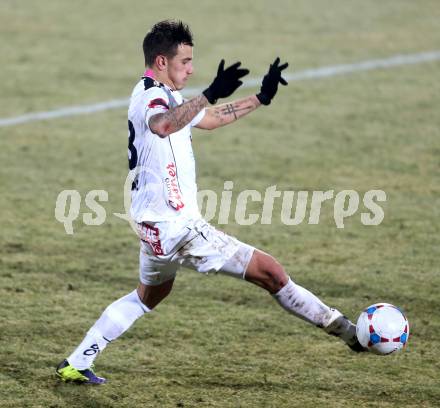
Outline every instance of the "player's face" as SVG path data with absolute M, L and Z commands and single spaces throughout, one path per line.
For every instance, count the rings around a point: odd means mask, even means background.
M 189 45 L 184 44 L 180 44 L 177 49 L 177 54 L 172 58 L 168 60 L 168 77 L 171 82 L 176 90 L 179 90 L 184 88 L 189 77 L 193 72 L 193 47 Z

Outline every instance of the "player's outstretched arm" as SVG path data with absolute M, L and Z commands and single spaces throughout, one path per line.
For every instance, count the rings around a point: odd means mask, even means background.
M 176 132 L 188 124 L 208 103 L 215 104 L 219 98 L 224 98 L 230 96 L 242 83 L 241 78 L 249 73 L 248 69 L 239 68 L 242 62 L 238 62 L 224 69 L 225 60 L 221 60 L 218 68 L 217 75 L 209 87 L 204 90 L 202 94 L 186 102 L 163 113 L 152 116 L 149 121 L 149 126 L 152 131 L 161 137 L 165 137 L 172 133 Z
M 253 111 L 262 104 L 269 105 L 277 92 L 279 83 L 283 85 L 287 85 L 287 81 L 281 76 L 282 72 L 288 66 L 288 62 L 279 66 L 280 60 L 278 57 L 270 66 L 269 70 L 263 79 L 260 91 L 257 95 L 253 95 L 233 102 L 219 105 L 212 107 L 206 109 L 206 114 L 196 127 L 203 129 L 211 130 L 231 123 Z

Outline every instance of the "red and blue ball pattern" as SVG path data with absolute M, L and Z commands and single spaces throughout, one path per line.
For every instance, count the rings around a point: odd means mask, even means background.
M 371 347 L 374 344 L 388 342 L 392 341 L 393 342 L 400 342 L 405 345 L 407 341 L 408 331 L 408 325 L 405 325 L 404 332 L 398 337 L 391 339 L 383 337 L 376 333 L 373 324 L 369 324 L 370 340 L 367 346 Z M 369 307 L 366 311 L 368 318 L 371 322 L 374 312 L 385 305 L 378 305 Z M 406 316 L 405 319 L 406 321 Z

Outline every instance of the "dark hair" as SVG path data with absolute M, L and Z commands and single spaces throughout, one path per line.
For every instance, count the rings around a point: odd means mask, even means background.
M 153 66 L 155 59 L 158 55 L 164 55 L 169 58 L 174 57 L 177 53 L 177 49 L 178 45 L 183 44 L 193 46 L 193 41 L 192 34 L 188 25 L 179 20 L 165 20 L 155 24 L 145 37 L 143 41 L 143 49 L 146 66 Z

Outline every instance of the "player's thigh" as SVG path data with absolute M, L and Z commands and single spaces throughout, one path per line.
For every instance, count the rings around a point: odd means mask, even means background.
M 221 267 L 218 272 L 222 274 L 242 279 L 244 279 L 246 271 L 251 260 L 252 259 L 255 248 L 251 246 L 240 241 L 236 240 L 237 244 L 235 253 L 228 259 L 224 263 Z
M 183 266 L 197 271 L 201 273 L 217 272 L 243 279 L 246 270 L 253 253 L 254 248 L 221 231 L 216 229 L 204 220 L 198 220 L 192 227 L 193 237 L 175 253 L 173 260 Z
M 281 264 L 272 256 L 260 250 L 256 249 L 254 252 L 246 270 L 245 277 L 246 280 L 255 284 L 267 290 L 272 294 L 277 292 L 288 282 L 288 276 L 285 272 Z
M 151 247 L 146 243 L 141 240 L 139 260 L 139 277 L 138 294 L 142 302 L 151 309 L 153 308 L 170 293 L 177 272 L 179 268 L 179 265 L 160 258 L 152 252 Z

